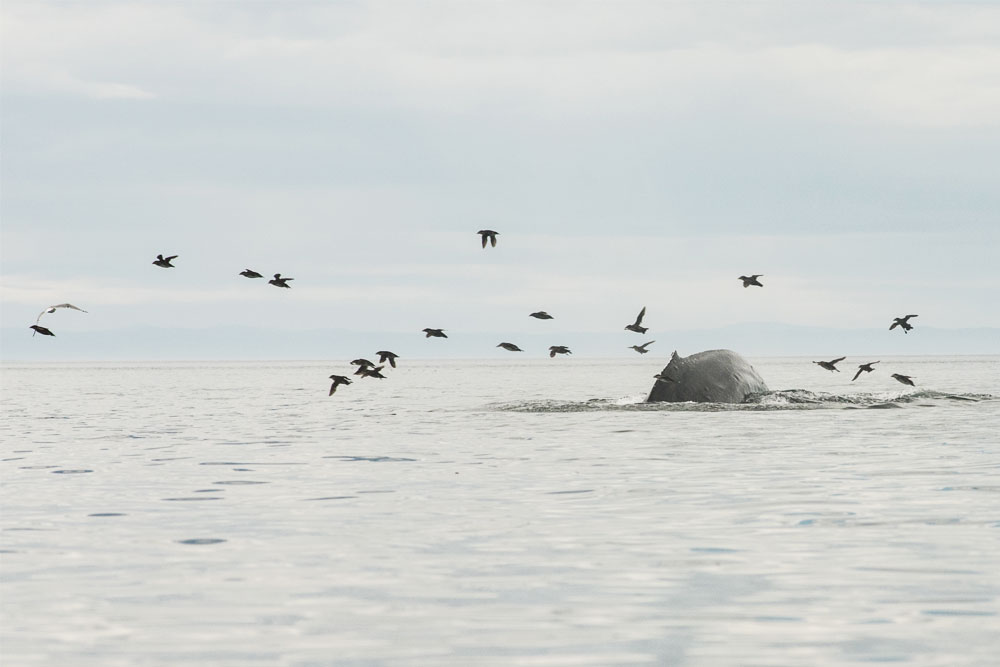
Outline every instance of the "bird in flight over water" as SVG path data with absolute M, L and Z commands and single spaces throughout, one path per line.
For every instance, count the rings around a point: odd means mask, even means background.
M 847 357 L 842 357 L 829 361 L 814 361 L 813 363 L 819 365 L 826 370 L 839 372 L 835 365 L 841 361 L 842 361 Z
M 259 273 L 248 268 L 240 273 L 239 275 L 249 278 L 263 278 L 262 274 Z
M 375 352 L 379 357 L 379 363 L 385 364 L 388 360 L 389 365 L 393 368 L 396 368 L 396 364 L 395 360 L 399 355 L 387 350 Z
M 533 313 L 528 316 L 543 320 L 555 319 L 545 311 L 538 311 Z
M 383 366 L 379 366 L 375 367 L 359 367 L 359 371 L 363 371 L 361 373 L 362 377 L 371 377 L 381 379 L 386 379 L 384 375 L 382 375 L 380 371 L 385 367 Z
M 36 332 L 47 336 L 55 336 L 55 334 L 45 327 L 36 324 L 30 326 L 34 331 L 32 335 L 34 336 Z
M 914 382 L 912 381 L 912 377 L 900 374 L 892 374 L 891 376 L 899 382 L 911 386 L 915 386 Z
M 484 230 L 479 230 L 477 233 L 481 235 L 482 239 L 482 247 L 486 248 L 488 241 L 492 247 L 496 247 L 497 241 L 496 236 L 500 233 L 492 230 L 486 229 Z
M 38 323 L 43 315 L 48 314 L 55 313 L 57 309 L 63 308 L 67 308 L 75 310 L 86 313 L 89 312 L 74 305 L 67 303 L 63 303 L 49 306 L 40 313 L 36 319 L 36 324 Z
M 913 329 L 913 325 L 909 324 L 908 320 L 913 317 L 917 317 L 919 315 L 913 314 L 904 317 L 900 317 L 894 318 L 893 322 L 889 328 L 891 330 L 898 326 L 900 326 L 904 333 L 908 333 L 908 331 Z
M 634 350 L 640 354 L 646 354 L 648 351 L 647 347 L 656 342 L 655 341 L 649 341 L 641 345 L 634 345 L 628 347 Z
M 646 307 L 644 306 L 639 313 L 634 323 L 625 326 L 624 328 L 631 331 L 642 334 L 646 332 L 649 328 L 641 326 L 641 323 L 646 311 Z
M 874 364 L 881 363 L 878 361 L 874 362 L 871 362 L 864 364 L 858 366 L 858 370 L 854 377 L 852 378 L 852 382 L 858 378 L 863 372 L 873 372 L 874 368 L 873 367 Z
M 424 328 L 422 331 L 426 334 L 425 338 L 436 337 L 448 338 L 443 329 Z
M 286 288 L 290 288 L 290 285 L 287 284 L 287 281 L 294 280 L 294 278 L 287 278 L 289 277 L 282 278 L 280 273 L 275 273 L 273 279 L 267 282 L 278 287 Z
M 352 380 L 344 376 L 338 375 L 331 375 L 329 379 L 333 380 L 332 384 L 330 388 L 328 396 L 332 396 L 335 391 L 336 391 L 337 387 L 343 384 L 351 384 Z
M 558 354 L 572 354 L 571 350 L 566 346 L 549 346 L 550 358 L 554 358 Z
M 508 342 L 502 342 L 495 347 L 500 347 L 508 351 L 515 352 L 519 352 L 524 351 L 516 345 Z
M 158 254 L 153 264 L 162 268 L 175 268 L 171 261 L 177 258 L 177 255 L 165 257 L 164 258 L 162 254 Z
M 752 285 L 755 286 L 764 287 L 757 279 L 763 276 L 763 274 L 754 274 L 750 276 L 741 276 L 737 279 L 743 280 L 743 287 L 746 288 Z

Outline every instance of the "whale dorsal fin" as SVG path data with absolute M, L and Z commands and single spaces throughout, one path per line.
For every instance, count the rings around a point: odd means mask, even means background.
M 680 358 L 676 350 L 672 352 L 671 357 L 671 361 L 677 360 Z

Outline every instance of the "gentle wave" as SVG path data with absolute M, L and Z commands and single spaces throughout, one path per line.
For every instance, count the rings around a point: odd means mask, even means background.
M 912 392 L 881 392 L 844 395 L 796 389 L 767 392 L 751 396 L 746 403 L 738 404 L 722 403 L 668 402 L 646 403 L 643 398 L 629 397 L 614 399 L 591 399 L 584 401 L 535 400 L 488 404 L 487 408 L 498 411 L 540 413 L 616 411 L 671 411 L 692 412 L 755 411 L 868 408 L 872 409 L 889 408 L 901 408 L 911 405 L 946 405 L 950 402 L 966 403 L 996 400 L 996 396 L 989 394 L 956 394 L 927 390 Z

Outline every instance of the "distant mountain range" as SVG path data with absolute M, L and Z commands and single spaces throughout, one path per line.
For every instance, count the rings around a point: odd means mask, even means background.
M 540 334 L 447 331 L 449 339 L 426 339 L 421 332 L 365 332 L 336 329 L 288 330 L 242 327 L 219 327 L 200 329 L 133 328 L 109 331 L 80 331 L 68 326 L 56 330 L 56 337 L 31 336 L 29 327 L 0 329 L 0 359 L 7 361 L 170 360 L 251 360 L 344 359 L 372 355 L 377 349 L 390 349 L 407 358 L 499 358 L 507 356 L 536 358 L 547 354 L 548 345 L 568 345 L 576 357 L 634 357 L 638 355 L 627 347 L 654 339 L 648 358 L 664 358 L 674 349 L 684 355 L 707 349 L 729 348 L 748 356 L 814 356 L 821 358 L 849 355 L 1000 355 L 1000 328 L 944 329 L 918 326 L 908 334 L 884 329 L 833 329 L 770 323 L 750 323 L 711 329 L 651 331 L 643 337 L 629 332 L 597 333 L 591 332 Z M 514 342 L 526 353 L 510 353 L 496 347 L 499 342 Z

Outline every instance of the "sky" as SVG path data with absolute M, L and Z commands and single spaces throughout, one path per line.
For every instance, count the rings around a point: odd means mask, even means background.
M 548 310 L 552 334 L 633 336 L 622 329 L 646 305 L 649 334 L 723 329 L 761 323 L 811 330 L 885 330 L 893 317 L 918 312 L 917 326 L 945 330 L 1000 329 L 1000 4 L 929 2 L 392 2 L 5 2 L 0 30 L 0 311 L 7 359 L 38 343 L 27 328 L 47 304 L 72 302 L 89 313 L 62 311 L 42 319 L 61 338 L 79 334 L 253 328 L 270 334 L 324 331 L 413 333 L 419 346 L 424 326 L 482 338 L 538 334 L 529 312 Z M 244 268 L 294 277 L 290 291 L 237 276 Z M 184 357 L 184 341 L 165 334 L 161 352 Z M 764 289 L 743 289 L 737 275 L 763 273 Z M 499 230 L 498 247 L 482 249 L 476 231 Z M 174 270 L 152 266 L 156 254 L 179 255 Z M 934 351 L 949 353 L 946 335 Z

